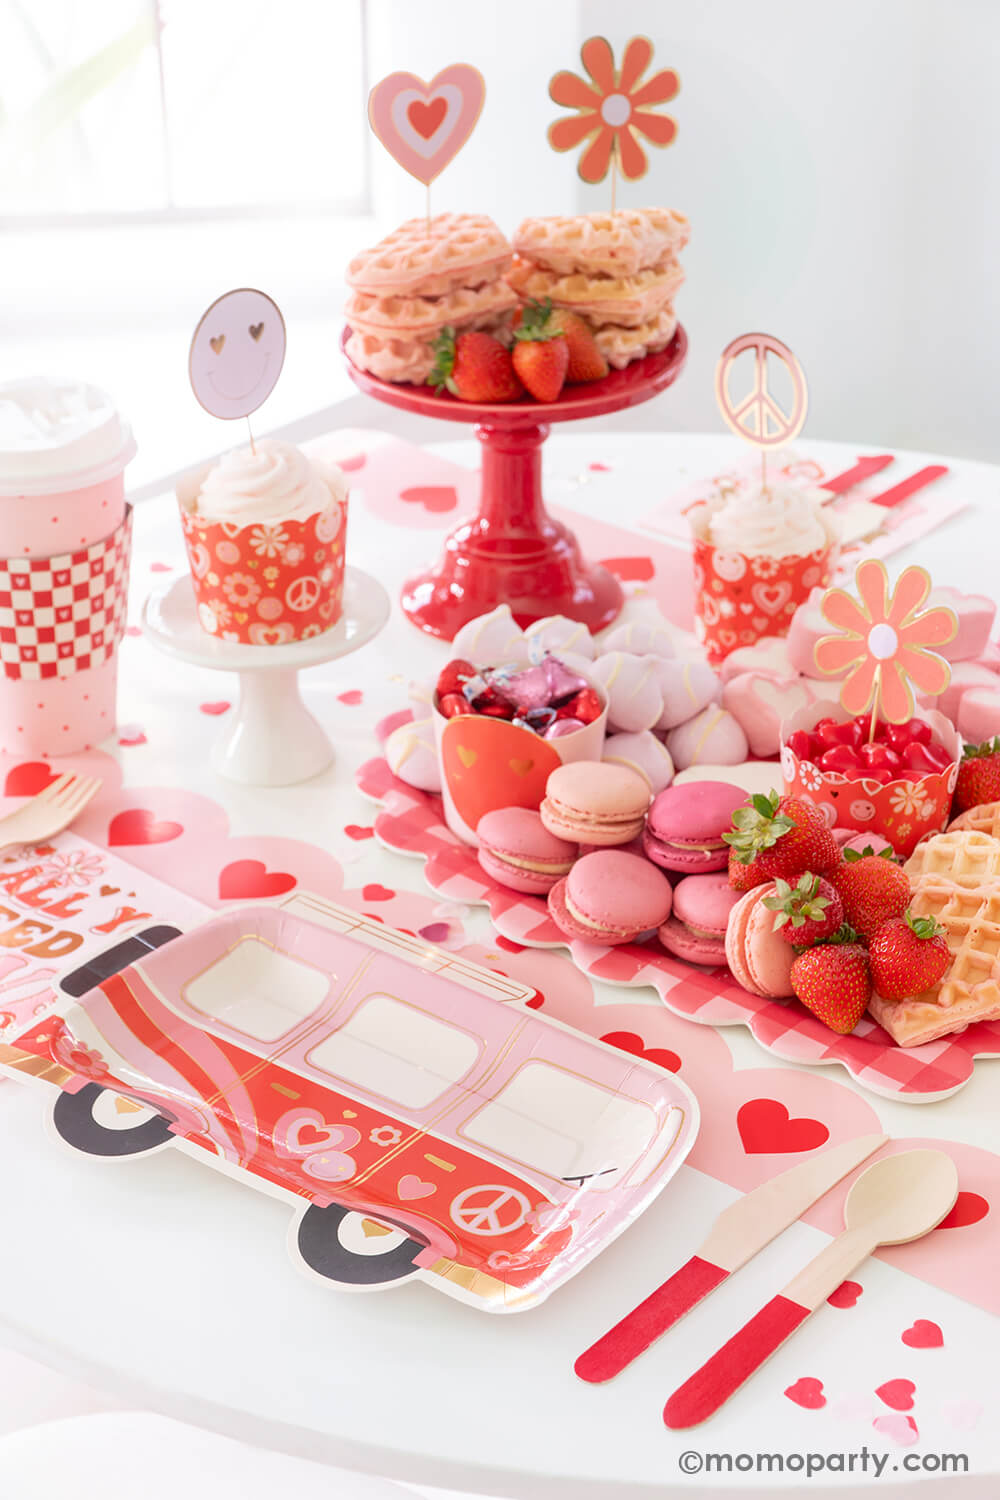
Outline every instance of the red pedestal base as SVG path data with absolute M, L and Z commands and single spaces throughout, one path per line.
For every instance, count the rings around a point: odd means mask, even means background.
M 422 630 L 448 640 L 469 620 L 507 602 L 522 627 L 545 615 L 560 614 L 584 622 L 592 632 L 604 628 L 618 615 L 624 599 L 620 583 L 607 569 L 585 563 L 573 532 L 547 515 L 541 489 L 541 450 L 551 422 L 604 414 L 646 401 L 675 381 L 686 359 L 687 339 L 680 327 L 669 347 L 591 384 L 566 388 L 555 403 L 538 403 L 528 399 L 505 405 L 464 403 L 430 388 L 386 383 L 348 364 L 349 372 L 361 389 L 385 402 L 422 415 L 475 423 L 483 458 L 479 513 L 451 532 L 439 563 L 407 581 L 400 600 L 405 614 Z

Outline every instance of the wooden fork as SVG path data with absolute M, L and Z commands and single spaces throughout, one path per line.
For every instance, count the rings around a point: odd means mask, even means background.
M 31 845 L 44 842 L 65 829 L 74 821 L 100 789 L 103 784 L 101 778 L 80 776 L 72 773 L 64 773 L 51 782 L 48 786 L 10 814 L 0 819 L 0 850 L 18 844 Z

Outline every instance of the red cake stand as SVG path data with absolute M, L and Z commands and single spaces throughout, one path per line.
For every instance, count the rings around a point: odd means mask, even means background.
M 585 623 L 592 632 L 604 628 L 619 614 L 624 600 L 620 583 L 607 569 L 585 563 L 574 533 L 548 515 L 541 491 L 541 451 L 551 423 L 608 414 L 647 401 L 674 383 L 684 366 L 688 346 L 685 331 L 679 326 L 669 346 L 595 382 L 566 387 L 555 402 L 539 403 L 530 398 L 507 404 L 468 403 L 426 386 L 388 383 L 348 363 L 349 374 L 362 391 L 388 404 L 416 414 L 449 421 L 472 422 L 483 450 L 479 512 L 450 533 L 438 564 L 406 581 L 401 597 L 402 608 L 414 625 L 431 634 L 450 641 L 465 622 L 507 601 L 521 627 L 549 614 L 561 614 Z

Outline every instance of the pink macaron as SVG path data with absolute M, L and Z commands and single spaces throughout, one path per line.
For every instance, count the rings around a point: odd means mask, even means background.
M 746 792 L 730 783 L 717 781 L 692 781 L 679 786 L 670 786 L 655 798 L 649 810 L 643 841 L 644 850 L 648 858 L 663 868 L 685 874 L 706 873 L 726 868 L 728 861 L 728 847 L 722 836 L 731 830 L 733 812 L 748 801 Z
M 659 930 L 660 941 L 667 951 L 689 963 L 712 966 L 726 964 L 725 941 L 730 911 L 742 897 L 730 886 L 727 875 L 721 872 L 684 877 L 674 888 L 672 914 Z
M 641 856 L 616 849 L 600 849 L 576 861 L 565 879 L 559 881 L 548 893 L 548 910 L 555 924 L 566 937 L 608 946 L 634 941 L 642 933 L 659 927 L 667 920 L 672 904 L 672 892 L 668 880 Z
M 603 846 L 614 846 L 628 843 L 642 831 L 650 797 L 650 787 L 644 776 L 624 766 L 596 761 L 577 761 L 554 768 L 547 780 L 545 797 L 540 808 L 541 821 L 552 835 L 571 842 Z
M 480 819 L 476 829 L 479 844 L 477 858 L 483 870 L 501 885 L 518 892 L 543 895 L 568 873 L 577 855 L 577 846 L 550 833 L 544 825 L 538 812 L 520 806 L 491 810 Z
M 795 950 L 774 928 L 775 913 L 763 905 L 764 899 L 775 894 L 776 887 L 771 881 L 749 891 L 733 906 L 729 918 L 725 942 L 726 961 L 735 980 L 749 992 L 767 998 L 787 998 L 793 995 L 790 978 Z

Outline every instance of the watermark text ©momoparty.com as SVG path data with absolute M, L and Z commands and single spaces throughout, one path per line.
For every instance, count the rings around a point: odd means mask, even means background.
M 872 1474 L 877 1480 L 885 1473 L 966 1474 L 969 1467 L 967 1454 L 909 1453 L 898 1455 L 873 1452 L 864 1447 L 855 1452 L 763 1453 L 723 1453 L 688 1450 L 680 1454 L 677 1461 L 679 1470 L 685 1474 L 803 1474 L 807 1479 L 825 1473 Z

